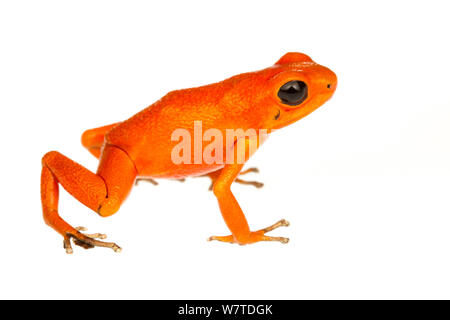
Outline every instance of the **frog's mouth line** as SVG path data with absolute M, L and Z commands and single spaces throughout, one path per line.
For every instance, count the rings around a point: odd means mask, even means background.
M 278 108 L 278 113 L 275 115 L 274 120 L 278 120 L 279 119 L 281 114 L 281 110 L 279 109 Z

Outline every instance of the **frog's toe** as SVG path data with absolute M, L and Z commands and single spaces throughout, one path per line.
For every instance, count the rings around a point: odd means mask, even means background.
M 240 172 L 239 175 L 244 175 L 250 173 L 258 173 L 260 172 L 258 168 L 256 167 L 253 167 L 249 168 Z
M 72 255 L 73 251 L 70 240 L 73 239 L 74 244 L 86 249 L 90 249 L 96 247 L 104 247 L 113 249 L 116 253 L 121 251 L 121 247 L 116 244 L 111 242 L 107 242 L 96 240 L 96 238 L 105 239 L 107 235 L 100 233 L 86 234 L 79 232 L 88 230 L 83 227 L 78 227 L 74 229 L 78 231 L 75 233 L 67 233 L 63 241 L 63 245 L 67 253 Z
M 240 184 L 247 185 L 251 185 L 257 188 L 261 188 L 265 185 L 263 183 L 256 181 L 249 181 L 238 178 L 234 180 L 236 181 L 235 182 Z
M 231 235 L 227 236 L 212 236 L 207 239 L 207 241 L 218 241 L 231 243 L 235 243 L 234 237 Z
M 142 181 L 148 182 L 156 186 L 159 184 L 157 181 L 151 178 L 147 178 L 143 177 L 141 178 L 136 178 L 135 183 L 136 186 Z
M 245 185 L 251 185 L 257 188 L 261 188 L 265 185 L 263 183 L 256 181 L 249 181 L 238 178 L 236 178 L 235 181 L 237 183 Z M 252 167 L 240 172 L 239 176 L 245 175 L 249 173 L 259 173 L 259 169 L 256 167 Z
M 290 223 L 284 219 L 283 219 L 266 228 L 257 231 L 251 232 L 248 236 L 240 237 L 240 239 L 235 238 L 233 235 L 225 236 L 213 236 L 208 238 L 208 242 L 213 240 L 230 243 L 237 243 L 241 245 L 250 244 L 262 241 L 276 241 L 285 244 L 289 242 L 289 238 L 283 237 L 274 237 L 265 235 L 265 233 L 272 231 L 280 227 L 286 227 L 290 225 Z
M 108 235 L 100 233 L 87 234 L 85 233 L 84 235 L 90 238 L 106 239 Z M 78 231 L 87 231 L 87 228 L 81 226 L 74 228 Z

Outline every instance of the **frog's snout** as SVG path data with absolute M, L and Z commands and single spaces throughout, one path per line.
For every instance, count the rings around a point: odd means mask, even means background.
M 335 90 L 337 86 L 337 82 L 329 82 L 326 86 L 328 90 L 334 91 Z
M 336 90 L 337 84 L 337 77 L 335 73 L 329 69 L 327 68 L 327 78 L 325 82 L 326 84 L 326 89 L 333 92 Z

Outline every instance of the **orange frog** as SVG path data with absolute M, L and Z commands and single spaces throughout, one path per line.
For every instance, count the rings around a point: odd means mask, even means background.
M 106 217 L 116 213 L 137 180 L 158 178 L 181 179 L 194 176 L 210 175 L 213 180 L 213 192 L 217 199 L 225 222 L 231 232 L 230 236 L 213 236 L 208 239 L 244 245 L 262 241 L 273 241 L 288 242 L 288 238 L 267 236 L 266 233 L 278 227 L 288 225 L 288 221 L 282 220 L 267 228 L 256 231 L 251 231 L 244 215 L 230 188 L 241 172 L 245 162 L 254 151 L 250 147 L 254 140 L 258 147 L 262 139 L 254 134 L 233 136 L 233 143 L 213 152 L 215 158 L 223 161 L 208 161 L 196 158 L 195 147 L 183 151 L 184 160 L 192 160 L 179 163 L 173 159 L 174 149 L 179 143 L 173 136 L 174 131 L 181 129 L 195 137 L 195 122 L 201 122 L 203 132 L 212 129 L 226 137 L 228 130 L 265 130 L 269 133 L 274 130 L 288 125 L 306 116 L 330 99 L 336 89 L 337 81 L 336 75 L 329 69 L 314 62 L 307 55 L 300 53 L 287 53 L 274 65 L 266 69 L 237 75 L 221 82 L 196 88 L 172 91 L 161 99 L 125 121 L 89 130 L 82 134 L 82 143 L 100 161 L 96 174 L 56 151 L 49 152 L 42 158 L 41 195 L 44 221 L 63 236 L 64 247 L 67 253 L 72 253 L 71 241 L 84 248 L 107 247 L 120 252 L 120 247 L 114 243 L 97 240 L 105 238 L 104 234 L 85 234 L 82 227 L 74 228 L 61 218 L 58 212 L 59 183 L 74 197 L 101 216 Z M 244 145 L 244 161 L 238 161 L 237 144 Z M 206 151 L 205 143 L 200 141 L 200 152 Z M 230 150 L 234 152 L 232 157 L 224 159 Z

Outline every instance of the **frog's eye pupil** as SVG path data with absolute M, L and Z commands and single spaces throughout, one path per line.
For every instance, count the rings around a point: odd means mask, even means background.
M 278 92 L 278 96 L 281 100 L 282 103 L 293 106 L 298 105 L 304 101 L 307 97 L 308 90 L 307 89 L 307 85 L 302 81 L 294 80 L 286 83 L 280 88 Z

